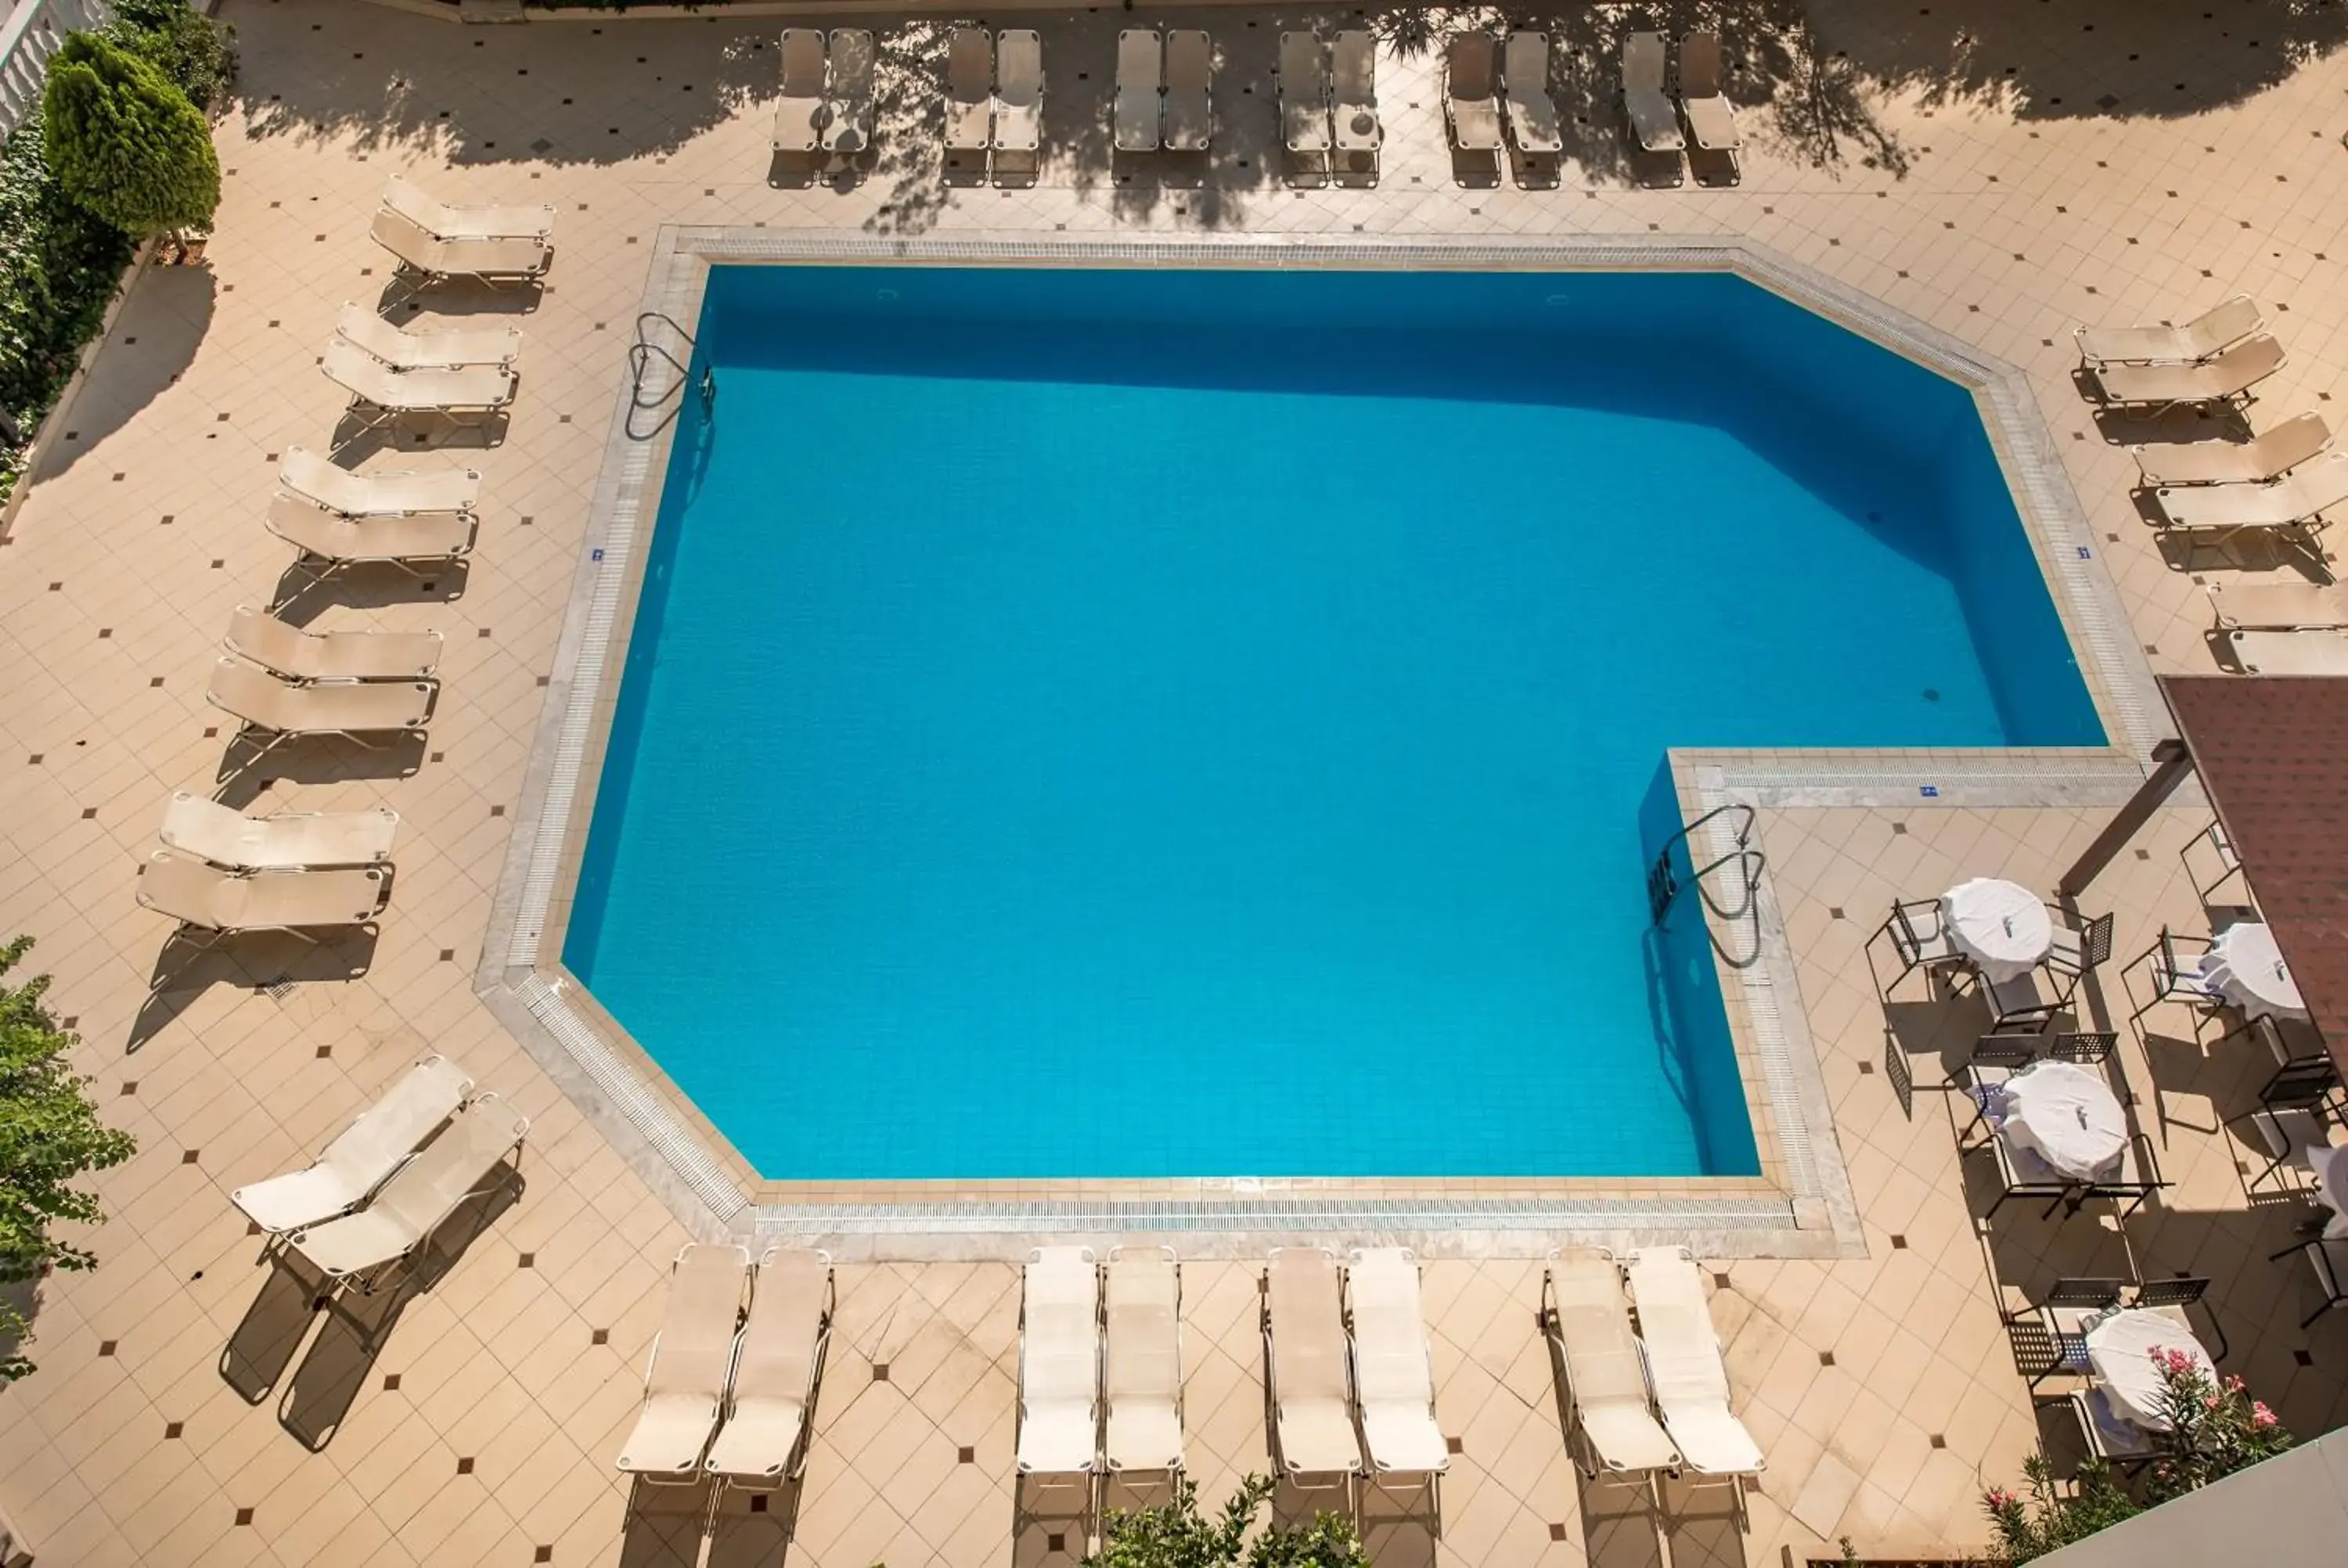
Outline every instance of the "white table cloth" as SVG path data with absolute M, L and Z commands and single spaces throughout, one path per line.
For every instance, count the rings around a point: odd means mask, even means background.
M 1993 983 L 2010 980 L 2034 968 L 2052 949 L 2054 929 L 2051 916 L 2044 903 L 2028 889 L 2009 881 L 1976 877 L 1949 889 L 1942 897 L 1942 911 L 1954 946 Z
M 2218 934 L 2201 961 L 2200 973 L 2206 981 L 2246 1013 L 2302 1020 L 2309 1017 L 2302 997 L 2285 965 L 2270 927 L 2259 922 L 2241 922 Z
M 2184 1351 L 2214 1383 L 2217 1376 L 2213 1362 L 2193 1335 L 2172 1318 L 2149 1309 L 2127 1309 L 2112 1315 L 2088 1329 L 2085 1337 L 2092 1374 L 2106 1392 L 2116 1411 L 2150 1431 L 2167 1430 L 2169 1424 L 2159 1411 L 2167 1385 L 2150 1356 L 2155 1348 Z
M 2076 1063 L 2044 1060 L 2008 1080 L 2003 1085 L 2002 1134 L 2033 1153 L 2062 1175 L 2085 1181 L 2110 1174 L 2126 1145 L 2127 1126 L 2124 1110 L 2104 1077 Z
M 2322 1233 L 2326 1239 L 2348 1238 L 2348 1145 L 2339 1145 L 2309 1150 L 2309 1163 L 2318 1184 L 2315 1196 L 2332 1214 Z

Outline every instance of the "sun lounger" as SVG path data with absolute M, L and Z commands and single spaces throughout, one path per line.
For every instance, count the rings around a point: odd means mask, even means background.
M 1331 147 L 1328 87 L 1322 41 L 1316 32 L 1282 32 L 1279 41 L 1277 83 L 1284 145 L 1291 153 L 1325 155 Z
M 1561 153 L 1563 146 L 1559 111 L 1549 91 L 1550 58 L 1548 38 L 1540 32 L 1510 32 L 1506 39 L 1501 75 L 1509 132 L 1520 152 L 1544 154 Z
M 1179 1324 L 1180 1266 L 1170 1247 L 1138 1248 L 1112 1248 L 1106 1269 L 1106 1461 L 1110 1471 L 1178 1471 L 1183 1468 L 1184 1449 L 1181 1405 L 1183 1378 Z
M 1378 115 L 1375 85 L 1375 39 L 1369 31 L 1348 29 L 1335 34 L 1331 52 L 1331 81 L 1334 140 L 1337 149 L 1344 152 L 1375 152 L 1382 146 L 1383 131 Z
M 2084 361 L 2092 364 L 2188 364 L 2209 359 L 2260 332 L 2263 324 L 2260 310 L 2247 295 L 2236 295 L 2181 326 L 2157 325 L 2122 328 L 2077 327 L 2074 333 Z
M 2331 446 L 2331 435 L 2322 416 L 2311 413 L 2297 415 L 2244 443 L 2218 440 L 2130 446 L 2145 485 L 2151 487 L 2267 482 L 2274 479 L 2324 453 Z
M 945 98 L 945 145 L 952 151 L 983 151 L 988 147 L 992 128 L 994 66 L 994 46 L 991 36 L 983 27 L 956 27 L 949 38 Z
M 206 693 L 209 703 L 273 736 L 327 733 L 356 738 L 366 734 L 421 730 L 429 715 L 437 685 L 428 681 L 344 682 L 312 684 L 291 683 L 245 661 L 225 656 L 216 662 Z
M 437 200 L 403 176 L 395 174 L 387 181 L 381 206 L 403 218 L 429 235 L 446 240 L 548 239 L 554 224 L 557 210 L 551 204 L 451 205 Z
M 2348 500 L 2348 453 L 2334 454 L 2270 484 L 2235 483 L 2157 490 L 2153 497 L 2160 526 L 2172 528 L 2199 529 L 2287 528 L 2304 522 Z
M 1372 1467 L 1377 1473 L 1437 1476 L 1447 1469 L 1448 1449 L 1436 1417 L 1431 1351 L 1424 1322 L 1418 1263 L 1406 1248 L 1385 1247 L 1351 1251 L 1345 1279 L 1354 1385 L 1363 1434 Z
M 1705 1475 L 1743 1476 L 1760 1472 L 1766 1463 L 1757 1444 L 1730 1409 L 1730 1387 L 1717 1336 L 1693 1256 L 1684 1247 L 1642 1249 L 1632 1254 L 1627 1273 L 1654 1399 L 1663 1424 L 1688 1470 Z
M 536 277 L 549 269 L 552 251 L 542 239 L 515 238 L 444 238 L 429 234 L 402 215 L 388 210 L 378 210 L 370 225 L 370 236 L 394 255 L 402 269 L 429 280 L 465 277 L 489 282 L 500 279 Z
M 1163 73 L 1163 40 L 1157 30 L 1134 28 L 1118 33 L 1114 108 L 1114 147 L 1119 152 L 1154 151 L 1160 146 Z
M 220 802 L 182 791 L 174 793 L 158 833 L 166 846 L 229 870 L 250 871 L 366 866 L 388 861 L 396 835 L 399 815 L 387 808 L 333 813 L 286 813 L 264 818 L 252 818 Z
M 748 1488 L 773 1488 L 798 1473 L 807 1450 L 807 1419 L 823 1363 L 834 1305 L 830 1255 L 818 1249 L 770 1247 L 758 1262 L 750 1307 L 736 1346 L 721 1428 L 702 1465 L 706 1475 L 729 1484 Z
M 1166 91 L 1164 100 L 1165 144 L 1170 151 L 1204 151 L 1210 147 L 1212 137 L 1211 86 L 1212 71 L 1212 45 L 1208 32 L 1191 29 L 1171 29 L 1166 35 Z
M 1092 1473 L 1098 1461 L 1099 1285 L 1094 1253 L 1082 1246 L 1055 1246 L 1033 1249 L 1024 1271 L 1020 1330 L 1020 1382 L 1016 1460 L 1019 1472 L 1058 1475 Z
M 1292 1477 L 1340 1476 L 1350 1495 L 1352 1478 L 1362 1473 L 1363 1463 L 1350 1411 L 1351 1391 L 1338 1265 L 1325 1248 L 1275 1248 L 1267 1264 L 1264 1316 L 1268 1393 L 1273 1406 L 1274 1458 L 1282 1472 Z
M 232 651 L 287 679 L 304 682 L 410 680 L 432 675 L 441 656 L 443 640 L 437 630 L 413 633 L 355 630 L 317 633 L 295 628 L 263 611 L 240 605 L 232 613 L 225 645 Z
M 1722 50 L 1718 36 L 1708 31 L 1684 35 L 1680 43 L 1679 98 L 1687 130 L 1697 149 L 1733 157 L 1741 147 L 1742 138 L 1733 106 L 1725 94 Z
M 874 77 L 877 56 L 874 35 L 864 29 L 836 29 L 829 36 L 829 68 L 826 99 L 829 115 L 821 131 L 822 147 L 829 151 L 853 153 L 866 148 L 871 140 L 874 111 Z
M 1487 32 L 1478 31 L 1456 34 L 1447 42 L 1445 62 L 1445 99 L 1447 122 L 1452 143 L 1462 151 L 1498 151 L 1503 144 L 1496 83 L 1498 40 Z
M 2253 675 L 2348 675 L 2348 635 L 2330 630 L 2236 630 L 2225 634 L 2236 663 L 2242 673 Z
M 1547 1274 L 1548 1301 L 1544 1322 L 1564 1366 L 1571 1424 L 1569 1440 L 1581 1439 L 1575 1462 L 1594 1481 L 1601 1473 L 1645 1474 L 1678 1468 L 1681 1457 L 1652 1410 L 1643 1358 L 1632 1326 L 1618 1263 L 1600 1248 L 1570 1248 L 1551 1254 Z
M 473 1081 L 463 1069 L 438 1053 L 424 1057 L 328 1143 L 311 1165 L 233 1190 L 231 1202 L 266 1235 L 278 1235 L 327 1221 L 359 1205 L 405 1162 L 429 1133 L 454 1114 L 472 1091 Z
M 824 104 L 827 66 L 824 35 L 817 29 L 788 28 L 782 33 L 779 43 L 780 85 L 771 139 L 776 151 L 804 152 L 815 150 L 819 146 L 821 112 Z
M 272 871 L 241 875 L 160 851 L 149 859 L 135 895 L 140 905 L 191 927 L 217 933 L 280 930 L 298 933 L 309 929 L 366 924 L 380 911 L 387 898 L 391 873 L 387 866 L 355 869 Z
M 2094 372 L 2103 399 L 2110 404 L 2145 405 L 2159 410 L 2188 404 L 2248 402 L 2250 388 L 2281 368 L 2285 357 L 2279 341 L 2262 333 L 2245 339 L 2208 360 L 2191 364 L 2136 364 L 2105 363 Z
M 413 570 L 413 562 L 449 560 L 470 553 L 477 524 L 470 513 L 432 512 L 386 516 L 342 517 L 288 494 L 274 497 L 265 515 L 264 527 L 296 548 L 314 572 L 324 566 L 366 563 L 396 564 Z
M 2207 585 L 2219 628 L 2267 630 L 2322 630 L 2348 629 L 2348 593 L 2334 586 L 2294 581 L 2265 584 Z
M 1633 32 L 1623 43 L 1622 65 L 1625 110 L 1639 145 L 1649 152 L 1681 151 L 1685 144 L 1673 106 L 1665 90 L 1668 49 L 1663 35 L 1653 32 Z
M 697 1481 L 703 1458 L 718 1424 L 727 1389 L 751 1260 L 747 1250 L 737 1244 L 693 1244 L 686 1245 L 675 1257 L 664 1317 L 648 1358 L 643 1402 L 616 1459 L 616 1469 L 654 1482 L 678 1483 Z
M 470 515 L 476 507 L 482 477 L 478 470 L 451 468 L 359 474 L 343 468 L 298 447 L 287 448 L 278 480 L 284 492 L 326 512 L 353 518 L 424 514 Z
M 326 375 L 364 405 L 381 411 L 385 416 L 425 413 L 457 416 L 469 414 L 486 414 L 504 408 L 513 398 L 515 377 L 509 369 L 483 366 L 452 370 L 394 371 L 347 341 L 338 338 L 328 343 L 321 364 Z
M 345 303 L 337 318 L 336 334 L 396 371 L 484 365 L 510 366 L 519 354 L 523 334 L 515 327 L 406 331 L 385 320 L 375 311 L 355 303 Z
M 1040 148 L 1041 108 L 1045 85 L 1040 35 L 1031 29 L 1007 29 L 996 35 L 997 79 L 994 147 L 998 151 L 1034 153 Z

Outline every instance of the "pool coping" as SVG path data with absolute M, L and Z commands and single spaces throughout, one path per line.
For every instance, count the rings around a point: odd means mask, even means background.
M 1684 1243 L 1708 1257 L 1861 1255 L 1866 1251 L 1774 888 L 1762 860 L 1749 938 L 1715 918 L 1715 953 L 1764 1173 L 1755 1178 L 1370 1180 L 1239 1177 L 1174 1182 L 766 1183 L 559 959 L 676 423 L 659 409 L 692 394 L 688 377 L 654 361 L 647 391 L 624 370 L 476 979 L 477 993 L 685 1224 L 704 1235 L 793 1235 L 864 1258 L 1019 1256 L 1035 1238 L 1180 1233 L 1192 1254 L 1245 1255 L 1300 1234 L 1411 1245 L 1427 1255 L 1528 1255 L 1569 1240 L 1629 1245 Z M 1724 806 L 2114 805 L 2131 794 L 2165 725 L 2165 710 L 2027 381 L 2020 371 L 1869 296 L 1741 237 L 1575 237 L 1509 241 L 1291 235 L 1131 241 L 1037 234 L 895 238 L 861 233 L 664 225 L 652 246 L 640 315 L 696 323 L 712 264 L 1335 266 L 1446 270 L 1728 271 L 1970 388 L 2109 743 L 2096 748 L 1672 751 L 1669 759 L 1684 823 Z M 1725 853 L 1725 817 L 1699 828 Z

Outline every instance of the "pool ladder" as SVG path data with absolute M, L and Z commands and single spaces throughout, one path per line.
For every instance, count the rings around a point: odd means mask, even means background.
M 1688 878 L 1713 916 L 1726 921 L 1752 920 L 1758 927 L 1757 887 L 1766 862 L 1763 852 L 1750 844 L 1758 815 L 1753 806 L 1742 803 L 1732 803 L 1707 811 L 1668 838 L 1648 872 L 1647 884 L 1652 920 L 1660 925 L 1684 886 L 1673 858 L 1673 851 L 1685 839 L 1690 845 L 1689 863 L 1693 868 L 1692 834 L 1715 818 L 1733 813 L 1741 815 L 1733 848 L 1699 869 L 1692 869 Z M 1733 866 L 1744 883 L 1738 901 L 1734 907 L 1722 905 L 1706 887 L 1706 879 Z
M 695 338 L 664 312 L 646 311 L 638 314 L 628 358 L 631 374 L 631 403 L 626 420 L 631 439 L 649 439 L 675 417 L 675 409 L 670 405 L 686 385 L 695 386 L 705 415 L 713 411 L 716 390 L 713 369 L 704 364 L 696 380 L 690 363 L 698 350 Z M 673 350 L 646 333 L 647 323 L 660 323 L 684 343 L 686 357 L 681 361 Z M 649 413 L 656 415 L 648 427 L 638 429 L 639 415 Z M 647 379 L 663 367 L 671 374 L 657 375 L 648 395 Z

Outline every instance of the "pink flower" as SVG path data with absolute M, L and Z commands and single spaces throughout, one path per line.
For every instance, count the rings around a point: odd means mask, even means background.
M 2271 1409 L 2260 1401 L 2252 1401 L 2252 1421 L 2255 1426 L 2263 1429 L 2274 1427 L 2277 1423 L 2277 1419 Z
M 2014 1504 L 2017 1500 L 2013 1494 L 2001 1488 L 1993 1487 L 1986 1492 L 1986 1502 L 1992 1510 L 2002 1511 Z
M 2213 1392 L 2204 1397 L 2203 1405 L 2206 1409 L 2215 1409 L 2219 1407 L 2221 1400 L 2219 1395 Z
M 2230 1392 L 2241 1392 L 2245 1387 L 2244 1379 L 2240 1375 L 2230 1375 L 2225 1380 L 2225 1386 Z

